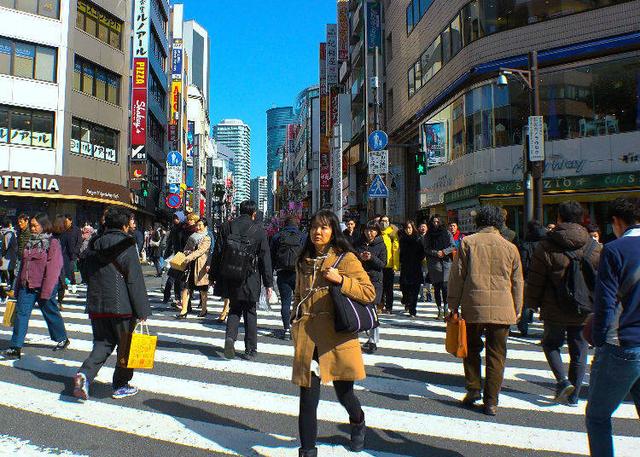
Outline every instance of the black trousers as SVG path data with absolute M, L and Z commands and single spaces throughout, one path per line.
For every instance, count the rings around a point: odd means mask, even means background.
M 383 292 L 384 306 L 386 310 L 391 311 L 393 307 L 394 295 L 394 285 L 395 273 L 393 268 L 383 268 Z
M 296 280 L 296 271 L 279 270 L 277 277 L 277 284 L 280 295 L 281 303 L 281 315 L 284 329 L 286 330 L 290 329 L 291 304 L 294 290 L 295 290 Z
M 317 408 L 319 403 L 320 393 L 320 378 L 312 373 L 311 387 L 300 387 L 299 431 L 301 443 L 302 450 L 311 450 L 315 448 L 317 440 Z M 351 423 L 361 423 L 364 419 L 361 405 L 353 390 L 354 385 L 354 381 L 333 381 L 334 388 L 338 399 L 341 404 L 348 412 Z M 317 353 L 314 353 L 314 358 L 317 359 Z
M 93 333 L 93 347 L 92 351 L 79 370 L 79 372 L 84 374 L 89 382 L 93 382 L 99 371 L 114 350 L 119 344 L 122 335 L 133 331 L 136 323 L 136 319 L 126 318 L 99 318 L 91 320 Z M 114 390 L 127 385 L 133 376 L 133 369 L 123 368 L 117 365 L 114 372 L 112 386 Z
M 447 306 L 448 284 L 447 282 L 439 282 L 433 284 L 434 288 L 435 299 L 438 310 L 440 310 L 443 304 L 444 305 L 443 310 L 446 314 L 447 310 Z
M 173 287 L 176 300 L 181 300 L 181 296 L 184 285 L 184 280 L 177 277 L 181 273 L 174 270 L 170 270 L 167 276 L 167 280 L 165 284 L 164 291 L 164 296 L 163 298 L 165 303 L 168 303 L 171 297 L 171 290 Z
M 401 285 L 402 292 L 403 302 L 407 307 L 411 316 L 416 316 L 417 312 L 417 307 L 418 297 L 421 285 L 419 284 L 405 284 Z
M 570 359 L 568 374 L 568 380 L 576 387 L 575 397 L 578 397 L 581 389 L 587 368 L 588 344 L 584 339 L 582 335 L 583 325 L 571 326 L 545 321 L 542 345 L 545 355 L 557 381 L 561 382 L 567 378 L 567 372 L 564 366 L 561 355 L 561 350 L 566 340 L 568 344 Z
M 257 323 L 256 302 L 251 302 L 230 300 L 230 311 L 227 319 L 226 332 L 226 338 L 230 338 L 235 342 L 238 335 L 238 329 L 241 317 L 244 319 L 244 335 L 245 351 L 257 351 Z

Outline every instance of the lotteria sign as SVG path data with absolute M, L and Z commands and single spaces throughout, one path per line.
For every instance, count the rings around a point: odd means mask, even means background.
M 53 178 L 30 176 L 2 175 L 0 178 L 0 182 L 3 190 L 16 191 L 30 191 L 51 192 L 55 193 L 60 192 L 60 186 L 57 179 Z

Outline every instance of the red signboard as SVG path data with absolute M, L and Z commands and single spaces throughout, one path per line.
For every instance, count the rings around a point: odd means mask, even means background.
M 147 113 L 148 109 L 147 102 L 148 62 L 148 58 L 134 58 L 133 73 L 132 104 L 131 108 L 132 126 L 131 142 L 132 146 L 136 146 L 145 145 L 146 141 L 147 125 Z
M 338 11 L 338 62 L 341 63 L 348 60 L 349 54 L 349 29 L 348 6 L 348 0 L 339 0 L 337 5 Z

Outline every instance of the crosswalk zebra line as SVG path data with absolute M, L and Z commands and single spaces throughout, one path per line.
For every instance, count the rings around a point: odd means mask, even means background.
M 373 428 L 428 436 L 542 451 L 560 452 L 567 454 L 588 454 L 585 433 L 545 429 L 439 416 L 364 406 L 368 425 Z M 237 387 L 173 378 L 146 373 L 136 373 L 136 384 L 146 391 L 181 398 L 188 398 L 208 403 L 290 416 L 298 415 L 298 397 Z M 123 407 L 124 411 L 116 411 L 114 406 L 101 403 L 96 412 L 96 401 L 84 405 L 70 404 L 71 411 L 56 411 L 47 415 L 74 417 L 78 420 L 100 426 L 114 427 L 118 430 L 128 432 L 131 423 L 141 426 L 145 424 L 144 431 L 150 438 L 163 439 L 162 437 L 180 435 L 181 444 L 203 448 L 222 453 L 232 453 L 228 446 L 220 445 L 213 440 L 193 433 L 191 426 L 185 434 L 184 425 L 172 418 L 154 413 Z M 5 394 L 0 403 L 8 406 L 18 401 L 20 408 L 42 414 L 51 401 L 50 395 L 34 389 L 17 387 L 0 381 L 0 388 Z M 345 413 L 335 402 L 321 401 L 317 411 L 319 420 L 343 422 Z M 616 449 L 624 455 L 637 445 L 637 438 L 616 436 Z M 105 366 L 98 379 L 103 382 L 109 382 L 113 371 Z M 46 371 L 71 376 L 73 371 L 59 366 Z M 121 424 L 121 417 L 127 417 L 129 424 Z M 15 396 L 23 396 L 23 401 L 16 400 Z M 91 417 L 87 417 L 86 411 L 92 411 Z M 106 421 L 102 425 L 94 424 L 101 421 Z

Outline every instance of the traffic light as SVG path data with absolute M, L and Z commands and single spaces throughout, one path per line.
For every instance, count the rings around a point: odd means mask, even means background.
M 141 194 L 142 197 L 145 198 L 149 196 L 149 182 L 146 178 L 146 177 L 141 180 L 140 184 Z
M 418 175 L 422 175 L 426 174 L 426 157 L 425 153 L 420 151 L 415 154 L 416 171 Z

